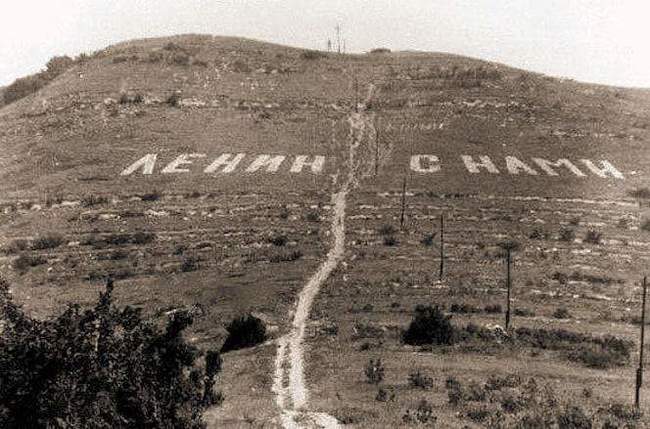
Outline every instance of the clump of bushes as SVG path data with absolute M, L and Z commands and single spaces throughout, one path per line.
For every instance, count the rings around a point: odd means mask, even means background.
M 647 219 L 641 224 L 640 229 L 644 231 L 650 231 L 650 219 Z
M 107 198 L 103 196 L 99 196 L 92 194 L 91 194 L 84 196 L 81 200 L 81 205 L 84 207 L 90 207 L 101 204 L 104 204 L 108 202 Z
M 27 240 L 21 239 L 17 239 L 13 240 L 4 247 L 3 250 L 6 254 L 15 254 L 22 251 L 26 250 L 29 246 L 29 244 Z
M 303 255 L 302 251 L 298 249 L 292 250 L 279 250 L 274 252 L 270 255 L 269 260 L 272 263 L 287 262 L 291 262 L 300 259 Z
M 385 369 L 381 361 L 381 357 L 376 359 L 370 359 L 366 365 L 364 369 L 364 375 L 365 373 L 367 383 L 374 384 L 379 384 L 384 378 Z
M 21 255 L 12 261 L 12 267 L 17 271 L 24 272 L 30 268 L 38 266 L 47 263 L 47 259 L 39 255 Z
M 183 258 L 181 263 L 180 270 L 183 272 L 190 272 L 195 271 L 199 269 L 199 260 L 198 258 L 193 256 Z
M 448 345 L 454 343 L 455 329 L 451 323 L 451 317 L 444 314 L 437 305 L 436 307 L 418 305 L 415 310 L 415 315 L 402 337 L 404 343 L 411 345 L 423 345 L 427 344 L 438 345 Z
M 588 243 L 593 244 L 597 244 L 595 245 L 601 244 L 602 237 L 602 233 L 599 232 L 595 230 L 588 230 L 584 239 L 585 242 Z
M 383 237 L 383 244 L 386 246 L 393 247 L 391 246 L 396 246 L 400 243 L 394 235 L 388 235 Z
M 94 307 L 84 310 L 72 303 L 62 314 L 46 320 L 31 319 L 13 302 L 6 283 L 0 281 L 0 318 L 3 328 L 0 334 L 0 402 L 0 427 L 8 427 L 175 427 L 198 428 L 203 426 L 202 413 L 208 407 L 220 403 L 224 397 L 214 391 L 216 377 L 221 370 L 222 361 L 218 351 L 201 352 L 183 339 L 183 331 L 192 324 L 192 316 L 187 312 L 175 313 L 163 328 L 142 318 L 140 310 L 132 307 L 116 308 L 112 302 L 113 283 L 109 281 Z M 199 366 L 196 361 L 203 355 L 206 365 Z
M 569 311 L 566 307 L 558 307 L 553 313 L 553 317 L 559 319 L 567 319 L 571 317 L 571 315 Z
M 152 202 L 157 201 L 161 198 L 161 194 L 159 191 L 155 190 L 141 195 L 141 200 L 147 202 Z
M 262 343 L 267 340 L 266 328 L 264 322 L 251 314 L 233 319 L 226 328 L 228 335 L 221 349 L 222 353 L 235 350 L 252 347 Z
M 433 413 L 433 407 L 426 399 L 422 399 L 414 410 L 412 409 L 407 409 L 405 413 L 402 417 L 402 421 L 406 424 L 414 424 L 431 425 L 435 425 L 437 418 Z
M 284 246 L 287 244 L 288 240 L 287 236 L 283 234 L 279 234 L 272 237 L 268 239 L 269 243 L 270 243 L 275 246 L 280 247 Z
M 387 48 L 383 48 L 383 47 L 381 48 L 375 48 L 370 51 L 371 54 L 384 54 L 391 53 L 391 50 Z
M 385 224 L 380 227 L 378 231 L 380 235 L 384 236 L 388 236 L 393 235 L 398 232 L 397 231 L 396 229 L 393 225 L 389 224 Z
M 61 246 L 65 241 L 61 235 L 52 233 L 35 238 L 32 242 L 31 247 L 34 250 L 43 250 L 55 248 Z
M 433 386 L 433 378 L 424 373 L 419 370 L 410 373 L 408 378 L 409 384 L 412 387 L 420 388 L 426 390 L 430 390 Z
M 450 312 L 453 313 L 465 314 L 478 313 L 481 311 L 480 308 L 474 306 L 470 304 L 462 303 L 460 304 L 456 303 L 452 303 L 450 307 Z
M 560 241 L 569 242 L 573 242 L 575 238 L 575 232 L 573 229 L 564 227 L 560 229 L 559 235 L 559 239 Z
M 484 307 L 484 311 L 489 314 L 499 314 L 503 312 L 502 307 L 500 304 L 489 304 Z
M 2 94 L 3 96 L 4 104 L 9 104 L 38 91 L 75 64 L 75 60 L 67 56 L 56 56 L 49 60 L 46 65 L 46 69 L 36 74 L 17 79 L 11 84 L 5 88 Z
M 301 52 L 300 56 L 302 59 L 309 60 L 315 60 L 328 57 L 327 56 L 327 54 L 323 52 L 314 50 L 306 50 Z
M 421 243 L 422 244 L 427 247 L 429 247 L 433 245 L 434 237 L 435 239 L 436 234 L 428 233 L 430 234 L 424 234 L 426 235 L 422 238 Z
M 644 188 L 639 188 L 629 192 L 629 195 L 635 198 L 642 199 L 650 199 L 650 188 L 646 187 L 642 187 Z

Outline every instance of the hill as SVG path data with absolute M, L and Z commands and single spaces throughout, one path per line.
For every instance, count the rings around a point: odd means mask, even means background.
M 647 188 L 650 178 L 650 91 L 592 85 L 539 75 L 499 64 L 441 53 L 389 52 L 347 55 L 309 51 L 239 38 L 188 35 L 120 43 L 73 62 L 35 92 L 0 108 L 0 244 L 5 248 L 0 270 L 14 285 L 15 298 L 35 315 L 51 314 L 70 300 L 90 304 L 107 273 L 117 278 L 116 301 L 141 306 L 154 318 L 186 305 L 198 314 L 191 340 L 204 348 L 224 342 L 224 325 L 236 315 L 249 310 L 266 320 L 276 340 L 256 349 L 227 353 L 223 372 L 226 402 L 210 416 L 214 424 L 238 426 L 245 419 L 280 422 L 294 417 L 299 404 L 315 413 L 306 417 L 329 424 L 329 416 L 362 427 L 393 426 L 423 396 L 432 402 L 440 424 L 460 427 L 473 420 L 447 404 L 446 377 L 480 381 L 491 375 L 532 377 L 557 389 L 560 398 L 579 398 L 585 388 L 594 392 L 583 400 L 588 410 L 631 399 L 634 372 L 631 359 L 607 369 L 588 369 L 579 358 L 567 359 L 564 349 L 534 345 L 451 346 L 425 351 L 402 344 L 400 335 L 418 304 L 456 305 L 455 324 L 487 326 L 504 323 L 502 311 L 484 312 L 486 304 L 505 306 L 503 252 L 497 244 L 509 238 L 522 244 L 515 254 L 514 326 L 533 329 L 565 329 L 588 335 L 636 339 L 640 279 L 650 257 Z M 396 393 L 395 402 L 375 401 L 377 386 L 366 384 L 363 369 L 369 358 L 380 356 L 386 367 L 385 388 Z M 435 386 L 423 393 L 408 386 L 408 373 L 417 368 L 432 375 Z M 445 218 L 445 273 L 438 279 L 440 214 Z M 304 372 L 285 371 L 284 349 L 304 361 Z M 563 307 L 570 317 L 553 317 Z

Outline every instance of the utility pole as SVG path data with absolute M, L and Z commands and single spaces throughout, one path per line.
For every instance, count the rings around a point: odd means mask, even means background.
M 405 201 L 406 195 L 405 197 L 406 187 L 406 176 L 405 174 L 403 181 L 402 193 L 401 204 L 400 225 L 400 229 L 403 230 L 405 214 Z
M 335 27 L 336 34 L 337 40 L 337 51 L 340 55 L 341 51 L 341 47 L 340 30 L 340 26 L 338 23 Z
M 374 172 L 375 178 L 378 174 L 379 160 L 379 142 L 380 136 L 379 125 L 379 121 L 380 120 L 376 119 L 375 128 L 375 155 Z
M 442 280 L 444 272 L 444 216 L 441 212 L 440 217 L 440 257 L 439 276 L 439 280 Z
M 506 250 L 507 266 L 507 275 L 506 279 L 507 293 L 506 316 L 505 317 L 505 328 L 507 332 L 510 326 L 511 308 L 511 249 L 509 246 Z
M 647 282 L 647 277 L 644 276 L 643 281 L 643 295 L 642 299 L 641 322 L 641 330 L 639 358 L 639 364 L 636 375 L 635 402 L 635 408 L 639 411 L 640 405 L 640 391 L 643 380 L 643 365 L 644 343 L 645 314 L 646 304 Z

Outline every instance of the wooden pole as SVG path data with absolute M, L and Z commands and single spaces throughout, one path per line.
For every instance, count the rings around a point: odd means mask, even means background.
M 378 175 L 379 157 L 379 142 L 380 136 L 379 125 L 379 121 L 377 118 L 375 126 L 375 158 L 374 173 L 376 177 Z
M 442 280 L 444 272 L 444 216 L 441 212 L 440 217 L 440 260 L 439 275 L 439 279 Z
M 640 391 L 643 380 L 643 369 L 644 339 L 645 317 L 646 302 L 647 284 L 647 277 L 643 277 L 643 295 L 642 299 L 641 320 L 640 348 L 639 355 L 639 365 L 637 371 L 636 377 L 635 400 L 635 406 L 638 411 L 640 404 Z
M 511 249 L 507 247 L 507 275 L 506 279 L 507 293 L 507 300 L 505 322 L 505 328 L 507 332 L 510 326 L 511 310 Z
M 405 175 L 403 181 L 402 194 L 401 203 L 400 224 L 400 229 L 403 229 L 404 224 L 405 212 L 405 201 L 406 195 L 405 197 L 406 185 L 406 177 Z

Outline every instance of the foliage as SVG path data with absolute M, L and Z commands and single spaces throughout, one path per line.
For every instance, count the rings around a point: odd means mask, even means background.
M 559 236 L 559 240 L 562 241 L 569 242 L 573 242 L 575 238 L 575 232 L 573 229 L 564 227 L 560 229 Z
M 384 375 L 385 369 L 381 361 L 381 358 L 375 359 L 377 360 L 371 359 L 369 360 L 364 369 L 364 372 L 366 376 L 366 381 L 371 384 L 378 384 L 384 379 Z
M 446 316 L 437 305 L 436 307 L 418 305 L 415 310 L 415 315 L 408 328 L 403 334 L 403 340 L 405 344 L 416 345 L 433 344 L 437 345 L 442 344 L 452 344 L 454 340 L 455 329 L 450 322 L 451 316 Z
M 8 104 L 27 96 L 38 91 L 75 64 L 75 60 L 67 56 L 58 56 L 50 59 L 46 65 L 46 69 L 36 74 L 17 79 L 5 89 L 3 93 L 4 103 Z
M 304 50 L 300 55 L 301 58 L 307 60 L 315 60 L 328 57 L 327 56 L 327 54 L 323 52 L 314 50 Z
M 0 283 L 0 312 L 3 328 L 0 337 L 0 407 L 0 427 L 42 427 L 145 428 L 164 427 L 203 428 L 202 413 L 206 407 L 221 402 L 221 396 L 213 393 L 215 378 L 221 369 L 221 358 L 217 352 L 207 352 L 205 370 L 197 366 L 198 350 L 184 341 L 182 333 L 192 322 L 191 315 L 181 312 L 174 314 L 163 329 L 142 319 L 140 309 L 130 307 L 118 308 L 112 304 L 113 282 L 109 281 L 94 307 L 83 311 L 78 305 L 70 305 L 61 315 L 45 320 L 32 319 L 13 303 L 6 283 Z
M 424 373 L 419 370 L 409 373 L 408 381 L 410 386 L 419 388 L 427 390 L 433 388 L 433 378 Z
M 600 244 L 602 239 L 602 233 L 599 232 L 595 230 L 588 230 L 587 232 L 584 240 L 586 243 L 595 244 Z
M 422 399 L 414 410 L 408 408 L 402 418 L 402 421 L 406 424 L 413 424 L 434 425 L 437 420 L 437 416 L 433 415 L 433 407 L 426 399 Z
M 64 239 L 61 235 L 57 234 L 49 234 L 42 236 L 38 237 L 33 240 L 31 247 L 34 250 L 43 250 L 55 248 L 60 246 L 64 243 Z
M 226 328 L 228 335 L 221 349 L 222 354 L 234 350 L 251 347 L 264 342 L 267 339 L 266 328 L 262 320 L 250 314 L 239 317 L 232 320 Z
M 21 255 L 12 261 L 12 267 L 18 271 L 23 272 L 30 268 L 47 263 L 47 259 L 39 255 Z

